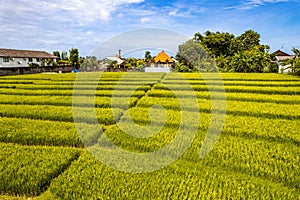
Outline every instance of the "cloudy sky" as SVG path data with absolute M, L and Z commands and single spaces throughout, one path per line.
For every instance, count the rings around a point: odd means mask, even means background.
M 197 32 L 203 33 L 207 30 L 213 31 L 228 32 L 239 35 L 250 28 L 260 34 L 262 43 L 270 45 L 272 51 L 282 49 L 290 53 L 292 47 L 300 48 L 300 0 L 236 0 L 232 1 L 216 0 L 212 1 L 204 0 L 193 0 L 189 1 L 175 0 L 81 0 L 0 0 L 0 48 L 44 50 L 51 52 L 55 50 L 62 51 L 67 51 L 73 47 L 78 48 L 82 57 L 88 55 L 100 44 L 116 36 L 125 32 L 143 28 L 162 28 L 178 32 L 190 38 Z

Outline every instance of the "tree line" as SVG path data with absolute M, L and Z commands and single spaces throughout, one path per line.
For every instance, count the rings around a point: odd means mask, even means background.
M 226 32 L 224 33 L 207 31 L 203 34 L 199 33 L 200 32 L 194 34 L 194 38 L 190 41 L 184 44 L 179 47 L 179 51 L 177 55 L 178 59 L 182 57 L 182 53 L 181 49 L 187 48 L 191 48 L 191 46 L 198 46 L 198 49 L 202 48 L 202 54 L 210 56 L 215 65 L 219 71 L 224 72 L 276 72 L 277 67 L 271 64 L 271 57 L 269 53 L 269 46 L 260 43 L 260 35 L 252 30 L 247 30 L 242 34 L 238 36 L 234 36 L 233 34 Z M 202 71 L 209 71 L 214 68 L 202 68 Z
M 69 56 L 67 51 L 63 51 L 60 53 L 59 51 L 55 51 L 54 50 L 53 55 L 57 57 L 56 62 L 51 63 L 55 66 L 71 66 L 78 69 L 80 68 L 80 64 L 79 51 L 77 48 L 71 48 L 73 49 L 69 50 Z
M 259 73 L 265 72 L 276 73 L 278 72 L 278 65 L 274 62 L 275 58 L 275 55 L 269 53 L 270 48 L 269 45 L 261 44 L 260 38 L 260 34 L 252 30 L 247 30 L 239 36 L 226 32 L 215 32 L 207 31 L 202 34 L 198 32 L 194 34 L 194 37 L 179 46 L 178 51 L 175 58 L 178 62 L 175 66 L 174 70 L 178 72 L 197 72 L 195 71 L 208 72 L 216 71 L 225 72 L 235 72 L 250 73 L 254 72 Z M 90 67 L 99 68 L 99 62 L 95 56 L 79 57 L 79 52 L 77 48 L 72 48 L 69 52 L 69 56 L 66 51 L 60 52 L 54 50 L 53 55 L 57 56 L 57 62 L 51 64 L 56 65 L 67 65 L 78 69 Z M 125 59 L 125 67 L 129 69 L 137 69 L 141 71 L 153 58 L 149 51 L 145 51 L 144 59 L 129 58 Z M 290 72 L 297 75 L 300 75 L 300 50 L 293 48 L 292 51 L 295 56 L 291 59 L 287 60 L 282 63 L 290 68 Z M 110 63 L 110 67 L 116 67 L 117 63 Z
M 278 65 L 274 62 L 275 56 L 269 53 L 270 47 L 260 42 L 260 35 L 256 32 L 252 30 L 246 30 L 243 34 L 236 36 L 227 32 L 215 32 L 207 31 L 203 34 L 199 33 L 195 33 L 193 38 L 185 43 L 179 46 L 179 50 L 176 57 L 179 62 L 176 68 L 177 71 L 188 72 L 200 70 L 201 71 L 212 71 L 217 70 L 223 72 L 242 72 L 246 73 L 257 72 L 278 72 Z M 299 75 L 300 71 L 299 68 L 299 50 L 294 48 L 293 51 L 295 55 L 294 59 L 288 60 L 286 64 L 290 64 L 291 72 Z M 194 58 L 196 54 L 198 57 Z

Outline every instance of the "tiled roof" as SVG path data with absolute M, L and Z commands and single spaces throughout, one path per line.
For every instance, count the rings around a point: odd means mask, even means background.
M 290 56 L 290 55 L 280 50 L 278 50 L 272 54 L 276 55 L 274 56 Z
M 155 63 L 160 62 L 167 62 L 171 63 L 174 62 L 171 57 L 170 57 L 163 51 L 161 52 L 154 58 L 154 61 Z
M 57 58 L 57 57 L 51 54 L 44 51 L 40 51 L 26 50 L 6 49 L 0 48 L 0 57 L 6 57 L 23 58 Z

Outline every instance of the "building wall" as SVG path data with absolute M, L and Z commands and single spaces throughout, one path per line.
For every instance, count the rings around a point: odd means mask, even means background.
M 0 57 L 0 67 L 8 68 L 13 67 L 29 67 L 29 63 L 35 63 L 41 66 L 42 62 L 41 64 L 41 60 L 40 58 L 38 62 L 37 59 L 38 58 L 32 58 L 32 62 L 29 62 L 29 58 L 9 58 L 9 62 L 4 62 L 4 58 L 2 57 Z
M 151 65 L 149 66 L 154 67 L 163 67 L 161 68 L 166 67 L 167 68 L 172 67 L 173 63 L 151 63 Z
M 283 62 L 276 60 L 275 62 L 278 66 L 278 73 L 282 73 L 286 74 L 290 72 L 290 69 L 288 67 L 292 66 L 290 64 L 288 65 L 283 65 Z
M 36 68 L 28 67 L 18 67 L 0 68 L 0 76 L 14 75 L 29 74 L 33 74 L 46 72 L 50 72 L 61 73 L 59 72 L 68 73 L 75 69 L 72 67 L 57 67 L 49 66 L 45 66 L 43 67 Z
M 287 73 L 291 72 L 289 68 L 288 69 L 286 68 L 292 66 L 289 64 L 290 65 L 286 65 L 284 66 L 279 63 L 279 68 L 278 72 L 281 73 Z
M 168 73 L 172 72 L 172 68 L 170 67 L 146 67 L 144 68 L 145 72 L 163 72 Z

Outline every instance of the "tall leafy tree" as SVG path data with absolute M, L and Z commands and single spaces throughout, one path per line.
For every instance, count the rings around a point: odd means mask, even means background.
M 296 47 L 293 47 L 292 51 L 294 54 L 295 55 L 294 58 L 290 59 L 286 61 L 285 61 L 284 65 L 290 65 L 289 68 L 291 69 L 291 73 L 296 75 L 299 76 L 300 76 L 300 50 L 295 48 Z
M 150 51 L 146 51 L 145 54 L 144 58 L 145 62 L 149 62 L 152 58 Z
M 269 54 L 260 50 L 259 46 L 255 46 L 254 48 L 237 53 L 233 56 L 230 59 L 229 65 L 231 66 L 232 71 L 248 73 L 257 72 L 261 73 L 262 72 L 268 72 L 271 66 L 271 58 Z
M 252 30 L 248 30 L 239 36 L 235 38 L 234 45 L 236 49 L 237 52 L 240 52 L 253 49 L 256 46 L 260 46 L 260 35 L 256 32 Z
M 61 59 L 60 52 L 58 51 L 54 51 L 53 54 L 55 56 L 57 56 L 57 61 L 59 61 Z
M 69 50 L 70 54 L 69 61 L 72 67 L 74 67 L 78 69 L 80 65 L 79 64 L 79 52 L 77 48 L 71 48 L 73 49 Z
M 137 63 L 137 67 L 139 68 L 144 67 L 146 63 L 145 62 L 144 60 L 138 60 Z
M 257 72 L 270 71 L 271 68 L 268 63 L 270 59 L 268 52 L 269 50 L 269 46 L 260 44 L 260 35 L 256 32 L 252 30 L 248 30 L 236 38 L 233 34 L 227 33 L 214 32 L 206 31 L 203 35 L 197 32 L 194 36 L 194 41 L 200 43 L 210 54 L 215 60 L 218 67 L 221 71 L 253 72 Z
M 201 33 L 196 33 L 194 36 L 194 41 L 199 42 L 209 53 L 212 57 L 227 56 L 232 55 L 231 47 L 233 46 L 234 39 L 234 35 L 227 32 L 223 33 L 219 32 L 213 33 L 215 32 L 206 31 L 203 36 Z
M 61 59 L 64 60 L 68 60 L 68 53 L 66 51 L 62 51 L 61 55 Z
M 137 59 L 135 58 L 128 58 L 127 57 L 125 66 L 129 68 L 136 68 L 137 66 Z
M 215 68 L 213 60 L 211 58 L 201 44 L 192 40 L 188 40 L 188 41 L 178 47 L 177 60 L 179 60 L 180 64 L 179 63 L 180 68 L 176 68 L 181 70 L 179 71 L 191 71 L 195 70 L 202 71 L 215 71 L 216 68 Z M 182 69 L 185 65 L 188 69 Z
M 85 70 L 89 68 L 92 69 L 99 69 L 99 64 L 96 57 L 94 56 L 87 56 L 84 58 L 79 58 L 80 68 L 84 69 Z

